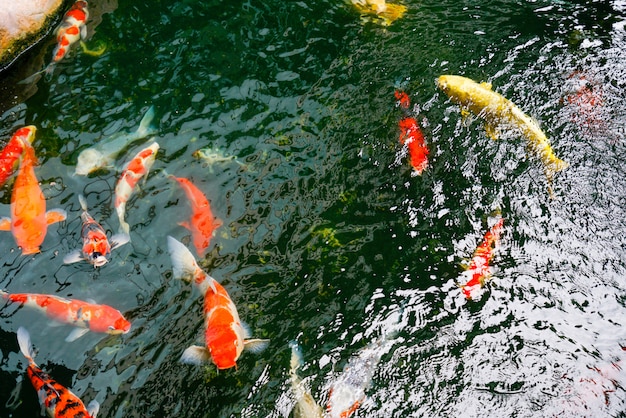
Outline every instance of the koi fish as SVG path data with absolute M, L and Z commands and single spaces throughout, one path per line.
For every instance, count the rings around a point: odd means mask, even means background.
M 34 361 L 35 355 L 28 331 L 23 327 L 19 327 L 17 331 L 17 339 L 20 350 L 29 363 L 27 370 L 27 374 L 33 386 L 37 392 L 42 407 L 50 418 L 95 418 L 99 410 L 99 406 L 98 402 L 94 400 L 86 407 L 78 396 L 77 396 L 68 389 L 57 382 L 45 372 L 40 369 Z
M 460 286 L 463 293 L 468 300 L 473 299 L 477 296 L 486 281 L 490 276 L 491 271 L 490 267 L 490 263 L 494 255 L 496 248 L 499 242 L 504 223 L 504 219 L 497 214 L 495 223 L 485 235 L 481 244 L 476 249 L 467 269 L 463 273 L 468 279 L 465 283 Z
M 227 156 L 221 151 L 215 148 L 207 147 L 206 148 L 202 148 L 195 151 L 191 156 L 198 158 L 202 160 L 207 164 L 209 172 L 212 173 L 214 172 L 213 165 L 220 163 L 224 163 L 228 162 L 233 161 L 241 166 L 245 166 L 245 164 L 239 161 L 235 155 Z
M 152 105 L 146 112 L 140 122 L 139 126 L 135 132 L 131 133 L 123 133 L 115 134 L 103 141 L 101 141 L 95 146 L 84 150 L 79 154 L 75 170 L 75 174 L 80 175 L 87 175 L 96 170 L 112 166 L 114 161 L 117 156 L 125 147 L 134 142 L 145 137 L 156 134 L 156 130 L 151 124 L 155 115 L 154 107 Z
M 127 165 L 122 173 L 121 177 L 116 186 L 115 191 L 115 208 L 119 219 L 121 232 L 127 235 L 129 234 L 129 224 L 124 221 L 126 204 L 140 179 L 146 176 L 154 162 L 159 148 L 158 143 L 154 142 L 149 146 L 140 151 Z
M 19 159 L 24 151 L 25 143 L 32 144 L 36 131 L 36 127 L 31 125 L 18 129 L 0 153 L 0 186 L 4 185 L 8 179 L 14 172 L 18 164 Z
M 497 129 L 504 128 L 511 128 L 519 130 L 528 140 L 531 148 L 544 164 L 549 181 L 552 174 L 568 167 L 568 163 L 556 157 L 545 135 L 535 120 L 525 114 L 513 103 L 501 95 L 493 91 L 489 83 L 477 83 L 468 78 L 454 75 L 442 75 L 437 80 L 438 87 L 455 102 L 468 109 L 485 120 L 487 133 L 493 139 L 497 139 Z
M 64 58 L 68 52 L 70 47 L 80 39 L 85 39 L 86 35 L 86 24 L 89 14 L 87 9 L 88 5 L 87 1 L 83 0 L 77 0 L 64 16 L 63 21 L 56 32 L 57 40 L 57 46 L 53 52 L 52 65 L 58 62 Z
M 34 166 L 37 162 L 34 150 L 30 144 L 25 142 L 24 154 L 13 188 L 11 203 L 11 218 L 4 217 L 0 219 L 0 230 L 12 232 L 17 244 L 21 247 L 23 255 L 36 253 L 40 252 L 40 247 L 46 235 L 48 225 L 61 221 L 66 220 L 66 212 L 61 209 L 57 209 L 46 211 L 46 204 L 45 199 L 34 172 Z
M 293 417 L 296 418 L 323 418 L 323 408 L 315 401 L 310 392 L 305 386 L 300 377 L 298 376 L 297 371 L 302 365 L 302 356 L 301 351 L 297 343 L 295 341 L 290 343 L 291 351 L 290 369 L 289 373 L 292 391 L 296 399 L 296 403 L 292 411 Z
M 326 411 L 326 417 L 331 418 L 348 418 L 360 407 L 366 397 L 366 391 L 369 387 L 375 371 L 383 355 L 387 353 L 391 347 L 391 341 L 383 338 L 380 338 L 364 348 L 357 354 L 350 359 L 338 379 L 333 382 L 330 389 L 329 398 Z
M 179 224 L 192 232 L 193 243 L 198 255 L 203 256 L 216 229 L 223 224 L 221 221 L 213 216 L 209 202 L 206 197 L 192 182 L 185 178 L 170 176 L 178 182 L 185 192 L 188 199 L 191 205 L 192 213 L 190 222 L 183 222 Z
M 428 165 L 428 156 L 429 152 L 425 142 L 424 136 L 416 119 L 412 117 L 406 116 L 399 121 L 400 135 L 399 140 L 402 145 L 407 145 L 411 164 L 416 174 L 421 175 Z M 400 91 L 396 91 L 395 96 L 399 104 L 402 108 L 407 109 L 410 105 L 410 100 L 408 95 L 404 92 Z
M 105 230 L 87 211 L 87 203 L 83 195 L 79 195 L 79 200 L 82 210 L 81 219 L 83 223 L 81 233 L 83 243 L 82 250 L 78 249 L 65 256 L 63 262 L 67 264 L 85 260 L 97 267 L 101 267 L 108 262 L 107 258 L 113 249 L 117 248 L 127 243 L 130 239 L 129 235 L 125 234 L 117 234 L 111 237 L 111 241 L 108 240 Z
M 355 8 L 359 11 L 359 13 L 365 16 L 372 16 L 380 21 L 383 26 L 387 26 L 403 16 L 407 9 L 405 5 L 387 3 L 386 0 L 351 0 L 351 2 Z
M 77 327 L 67 336 L 66 341 L 70 342 L 79 338 L 89 331 L 115 335 L 129 332 L 131 325 L 124 317 L 120 311 L 109 306 L 73 299 L 67 299 L 52 295 L 29 293 L 21 293 L 10 294 L 0 290 L 0 296 L 12 303 L 18 303 L 30 308 L 36 309 L 42 312 L 49 318 L 61 323 L 65 323 Z
M 198 265 L 191 252 L 181 243 L 172 237 L 168 235 L 168 250 L 172 260 L 174 277 L 194 284 L 204 296 L 205 339 L 206 347 L 193 345 L 187 348 L 182 355 L 181 359 L 183 363 L 200 365 L 212 361 L 220 369 L 226 369 L 234 367 L 244 348 L 254 352 L 262 351 L 267 345 L 270 340 L 260 339 L 249 339 L 249 333 L 241 322 L 235 305 L 224 288 L 217 281 L 202 270 Z

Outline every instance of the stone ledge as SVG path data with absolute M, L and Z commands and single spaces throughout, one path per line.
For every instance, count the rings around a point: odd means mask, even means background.
M 8 67 L 23 53 L 36 43 L 49 32 L 51 27 L 58 19 L 62 11 L 61 9 L 64 4 L 64 0 L 3 0 L 0 4 L 0 72 Z

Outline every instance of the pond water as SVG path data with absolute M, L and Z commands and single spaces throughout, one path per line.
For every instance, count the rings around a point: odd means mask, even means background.
M 18 326 L 27 326 L 37 350 L 36 362 L 85 401 L 98 400 L 101 417 L 287 417 L 295 402 L 289 379 L 291 341 L 298 341 L 304 364 L 298 372 L 318 403 L 325 406 L 332 386 L 348 362 L 382 336 L 389 342 L 364 387 L 367 395 L 354 417 L 472 416 L 622 416 L 626 411 L 626 328 L 626 165 L 626 1 L 405 1 L 406 14 L 388 26 L 362 18 L 352 6 L 339 0 L 315 0 L 310 2 L 161 0 L 146 2 L 92 2 L 95 10 L 86 46 L 107 46 L 102 56 L 91 56 L 77 47 L 52 72 L 23 87 L 31 93 L 3 98 L 0 137 L 5 142 L 18 127 L 33 123 L 38 129 L 34 145 L 40 164 L 35 170 L 50 208 L 66 209 L 66 222 L 50 225 L 40 254 L 23 256 L 9 232 L 0 233 L 0 287 L 9 292 L 45 293 L 114 305 L 133 323 L 130 333 L 113 336 L 90 333 L 68 344 L 69 325 L 52 327 L 45 315 L 9 304 L 1 307 L 0 417 L 38 417 L 39 406 L 15 338 Z M 210 199 L 212 212 L 222 221 L 200 265 L 226 288 L 254 337 L 270 339 L 269 347 L 259 353 L 243 352 L 236 369 L 184 365 L 178 361 L 184 349 L 203 340 L 202 297 L 196 288 L 173 277 L 166 236 L 170 235 L 190 246 L 190 233 L 179 224 L 190 217 L 189 201 L 167 174 L 190 178 Z M 113 206 L 115 185 L 123 165 L 150 140 L 135 141 L 118 156 L 114 166 L 86 177 L 73 175 L 79 152 L 119 132 L 132 132 L 152 105 L 160 150 L 149 175 L 127 205 L 132 242 L 113 251 L 109 264 L 97 269 L 86 263 L 63 265 L 63 256 L 81 245 L 79 193 L 87 197 L 91 214 L 112 234 L 120 227 Z M 527 151 L 527 139 L 510 133 L 495 141 L 487 136 L 481 119 L 465 116 L 434 83 L 441 74 L 455 74 L 486 82 L 540 123 L 556 154 L 571 165 L 554 177 L 551 196 L 541 162 Z M 492 261 L 493 273 L 481 298 L 467 301 L 459 288 L 464 262 L 470 259 L 489 227 L 489 217 L 498 209 L 505 221 L 501 241 Z M 413 104 L 407 112 L 420 122 L 430 151 L 428 167 L 420 177 L 413 174 L 399 137 L 398 121 L 406 114 L 393 97 L 395 89 L 405 90 Z M 35 48 L 22 62 L 47 61 L 54 46 L 52 40 Z M 0 190 L 0 215 L 9 217 L 12 186 Z M 198 150 L 207 148 L 225 160 L 198 159 Z M 0 83 L 14 83 L 15 68 Z

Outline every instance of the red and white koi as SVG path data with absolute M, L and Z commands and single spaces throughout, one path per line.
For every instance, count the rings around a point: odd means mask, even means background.
M 73 325 L 77 328 L 71 332 L 66 341 L 74 341 L 89 331 L 114 335 L 126 333 L 130 330 L 131 324 L 120 311 L 107 305 L 88 302 L 75 299 L 67 299 L 52 295 L 29 293 L 17 293 L 11 294 L 0 290 L 0 297 L 12 303 L 18 303 L 27 307 L 36 309 L 42 312 L 49 318 L 61 323 Z
M 35 137 L 36 127 L 31 125 L 18 129 L 7 143 L 0 153 L 0 186 L 4 185 L 11 175 L 13 175 L 18 164 L 19 158 L 22 156 L 25 146 L 32 144 Z
M 369 387 L 373 376 L 383 355 L 390 350 L 392 342 L 382 337 L 361 350 L 354 356 L 350 358 L 342 373 L 331 385 L 325 417 L 332 418 L 348 418 L 360 407 L 366 397 L 366 391 Z
M 101 267 L 108 262 L 108 257 L 113 249 L 117 248 L 127 243 L 130 239 L 129 235 L 123 233 L 112 236 L 110 242 L 104 229 L 87 211 L 87 203 L 83 195 L 79 195 L 79 201 L 83 211 L 81 215 L 82 225 L 81 235 L 83 242 L 82 250 L 78 249 L 65 256 L 63 260 L 65 264 L 68 264 L 80 261 L 85 260 L 97 267 Z
M 17 244 L 22 248 L 22 255 L 38 253 L 46 235 L 48 225 L 66 219 L 66 212 L 61 209 L 54 209 L 46 212 L 46 201 L 34 171 L 34 166 L 37 162 L 34 149 L 26 140 L 24 144 L 23 156 L 13 188 L 11 200 L 11 218 L 4 217 L 0 219 L 0 230 L 11 231 Z
M 236 362 L 245 348 L 254 351 L 260 351 L 267 346 L 269 340 L 259 339 L 249 339 L 249 333 L 241 322 L 235 305 L 224 288 L 219 283 L 200 268 L 191 252 L 181 243 L 172 237 L 168 235 L 168 249 L 172 260 L 174 277 L 194 284 L 204 296 L 205 339 L 206 346 L 191 346 L 184 351 L 180 361 L 185 363 L 201 365 L 211 361 L 220 369 L 225 369 L 236 367 Z
M 82 38 L 86 39 L 86 22 L 89 16 L 87 0 L 78 0 L 73 5 L 66 13 L 61 24 L 56 32 L 57 40 L 57 45 L 54 51 L 51 66 L 64 58 L 68 52 L 70 47 Z M 52 66 L 47 69 L 50 70 Z
M 192 212 L 191 218 L 189 222 L 183 222 L 179 224 L 188 229 L 192 234 L 192 238 L 194 246 L 199 256 L 204 256 L 207 249 L 216 229 L 222 225 L 221 221 L 213 216 L 208 200 L 202 191 L 195 186 L 192 182 L 185 178 L 180 177 L 170 176 L 178 182 L 185 192 L 191 206 Z
M 24 327 L 19 327 L 17 331 L 17 339 L 20 350 L 29 363 L 27 370 L 27 374 L 38 395 L 42 407 L 50 418 L 95 418 L 99 410 L 99 406 L 98 402 L 94 400 L 86 407 L 79 397 L 57 382 L 50 376 L 38 367 L 34 360 L 35 355 L 28 331 Z
M 500 236 L 503 230 L 504 220 L 500 215 L 497 214 L 495 223 L 485 235 L 482 242 L 476 249 L 467 269 L 462 273 L 466 278 L 465 283 L 460 285 L 462 292 L 467 299 L 474 299 L 479 295 L 482 288 L 491 275 L 491 269 L 490 264 L 500 240 Z
M 133 192 L 138 182 L 147 175 L 155 160 L 159 148 L 159 144 L 155 142 L 138 152 L 132 160 L 127 165 L 123 171 L 115 189 L 115 201 L 114 205 L 119 219 L 121 232 L 128 235 L 130 228 L 128 223 L 124 220 L 125 216 L 126 204 Z
M 406 116 L 399 121 L 400 135 L 399 139 L 401 144 L 407 146 L 411 164 L 416 174 L 421 175 L 428 165 L 428 157 L 429 151 L 426 145 L 424 136 L 416 119 L 412 117 Z M 410 100 L 407 94 L 400 91 L 396 91 L 395 96 L 400 106 L 407 110 L 410 104 Z

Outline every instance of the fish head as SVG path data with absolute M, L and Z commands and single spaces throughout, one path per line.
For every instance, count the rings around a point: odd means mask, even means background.
M 33 140 L 34 140 L 37 128 L 35 126 L 31 125 L 29 126 L 23 127 L 19 129 L 14 133 L 14 137 L 18 138 L 23 144 L 32 144 Z
M 106 331 L 110 334 L 125 334 L 129 332 L 131 327 L 131 323 L 122 316 L 121 316 L 112 324 L 114 325 L 109 326 L 108 331 Z
M 78 175 L 87 175 L 93 171 L 106 166 L 107 164 L 106 158 L 104 157 L 103 153 L 93 148 L 90 148 L 83 151 L 79 154 L 75 172 Z
M 455 101 L 462 104 L 467 103 L 471 100 L 470 93 L 467 87 L 468 82 L 474 83 L 474 82 L 462 76 L 450 75 L 441 75 L 436 81 L 437 86 L 449 97 Z
M 106 257 L 99 253 L 95 252 L 90 255 L 89 260 L 90 264 L 91 263 L 96 267 L 101 267 L 107 263 L 108 261 Z

